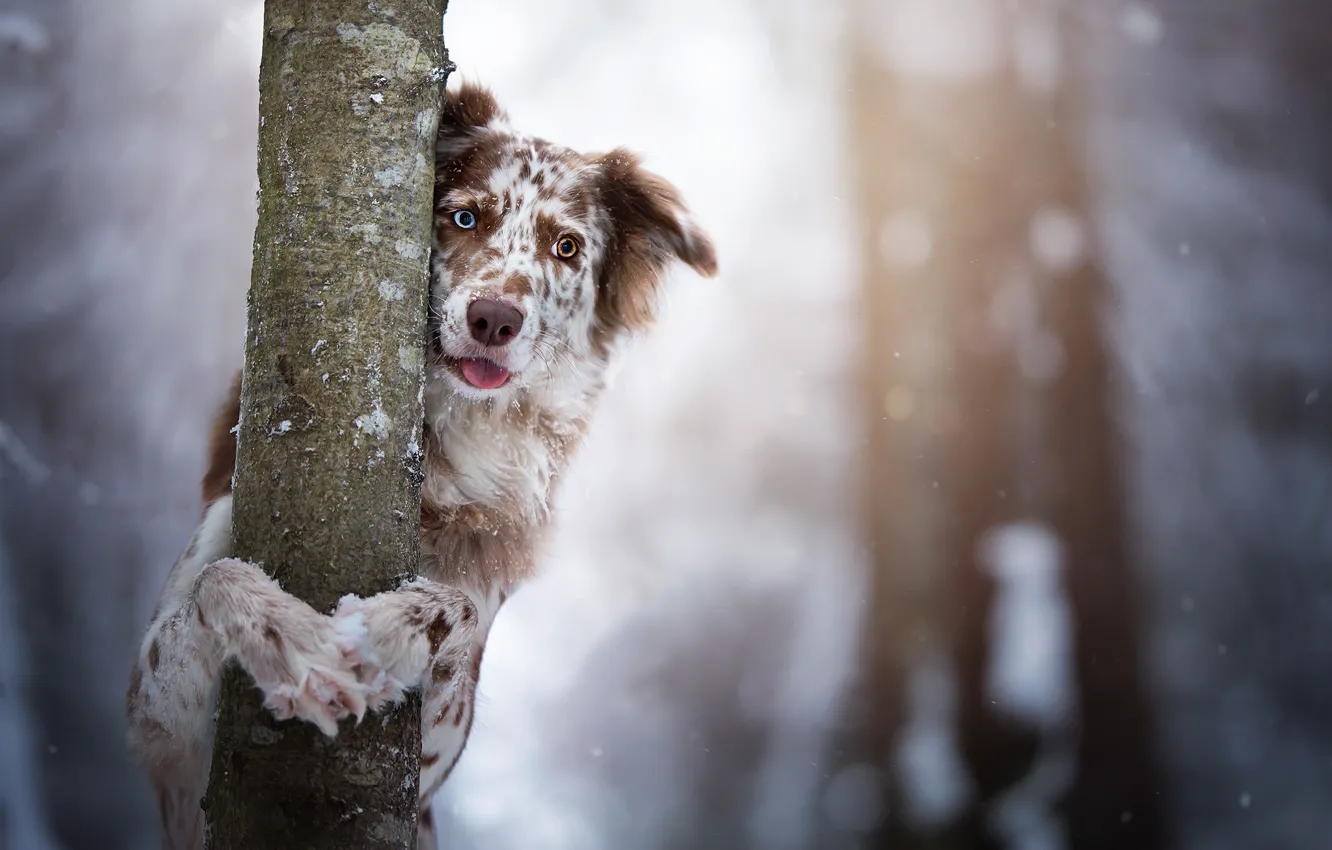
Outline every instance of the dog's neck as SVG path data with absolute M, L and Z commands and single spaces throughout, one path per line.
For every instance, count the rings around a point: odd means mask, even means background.
M 428 379 L 425 396 L 426 424 L 426 451 L 422 498 L 426 507 L 452 514 L 462 510 L 485 517 L 495 533 L 540 529 L 549 522 L 554 487 L 584 433 L 601 391 L 603 369 L 597 368 L 532 387 L 516 389 L 510 397 L 479 401 L 458 396 L 441 376 Z
M 461 397 L 437 376 L 427 379 L 421 537 L 424 571 L 430 578 L 463 587 L 481 598 L 496 589 L 506 594 L 534 571 L 537 549 L 551 518 L 554 488 L 581 439 L 600 390 L 600 380 L 577 393 L 547 393 L 518 390 L 509 398 L 480 401 Z

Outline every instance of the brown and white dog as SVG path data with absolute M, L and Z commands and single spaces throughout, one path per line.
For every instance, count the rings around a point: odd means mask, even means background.
M 154 780 L 168 848 L 202 848 L 202 815 L 199 804 L 206 788 L 219 679 L 225 662 L 235 660 L 249 672 L 276 716 L 304 718 L 334 736 L 339 719 L 371 710 L 415 687 L 423 690 L 420 848 L 435 847 L 429 803 L 463 750 L 471 725 L 474 693 L 485 638 L 502 601 L 533 571 L 539 543 L 550 523 L 553 488 L 583 435 L 619 343 L 650 325 L 665 271 L 678 260 L 709 276 L 717 270 L 713 245 L 688 215 L 677 191 L 622 149 L 599 155 L 582 154 L 515 132 L 489 92 L 468 84 L 445 96 L 437 147 L 435 218 L 425 400 L 426 457 L 421 523 L 424 576 L 401 589 L 367 599 L 345 597 L 329 616 L 285 593 L 256 566 L 230 558 L 231 480 L 235 458 L 236 390 L 214 429 L 211 467 L 205 476 L 203 521 L 169 576 L 127 689 L 131 748 Z

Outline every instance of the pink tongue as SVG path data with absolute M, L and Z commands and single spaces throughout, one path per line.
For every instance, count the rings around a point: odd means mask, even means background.
M 480 358 L 462 358 L 459 362 L 464 379 L 471 385 L 480 389 L 493 389 L 502 386 L 507 380 L 509 376 L 509 371 L 503 367 L 488 360 Z

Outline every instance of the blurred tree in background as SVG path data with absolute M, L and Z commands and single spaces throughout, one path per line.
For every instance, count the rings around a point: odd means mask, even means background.
M 1123 516 L 1122 455 L 1105 334 L 1098 318 L 1109 293 L 1097 253 L 1080 153 L 1084 94 L 1077 56 L 1083 37 L 1059 1 L 853 3 L 850 96 L 864 276 L 864 406 L 869 437 L 864 477 L 865 519 L 875 579 L 864 647 L 863 738 L 847 740 L 854 752 L 886 768 L 896 752 L 887 814 L 864 847 L 1162 847 L 1161 783 L 1153 764 L 1152 731 L 1140 668 L 1140 625 Z

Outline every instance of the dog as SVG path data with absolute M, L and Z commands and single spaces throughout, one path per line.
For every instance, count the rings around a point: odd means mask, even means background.
M 436 186 L 426 353 L 424 468 L 420 530 L 423 575 L 396 590 L 368 598 L 344 597 L 331 614 L 322 614 L 284 591 L 258 567 L 229 557 L 239 381 L 215 424 L 199 527 L 169 575 L 132 671 L 127 694 L 130 749 L 154 783 L 168 849 L 199 850 L 203 845 L 202 799 L 207 785 L 219 683 L 225 663 L 233 660 L 249 673 L 276 717 L 306 719 L 333 737 L 340 719 L 380 708 L 415 688 L 423 692 L 419 848 L 436 847 L 429 803 L 462 754 L 472 723 L 474 697 L 486 635 L 505 599 L 535 570 L 540 544 L 550 530 L 554 488 L 583 437 L 621 343 L 651 327 L 667 271 L 678 262 L 709 278 L 717 272 L 716 250 L 671 184 L 646 170 L 627 149 L 589 155 L 519 134 L 487 88 L 466 84 L 445 95 L 436 149 Z

